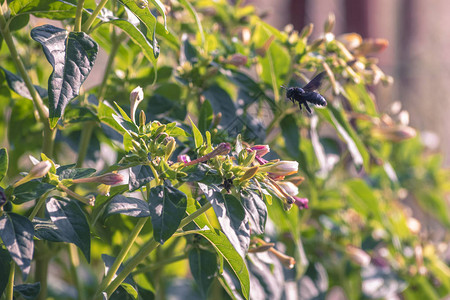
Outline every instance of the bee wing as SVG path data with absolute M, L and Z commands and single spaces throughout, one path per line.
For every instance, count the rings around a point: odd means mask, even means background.
M 314 77 L 308 84 L 303 87 L 303 90 L 306 92 L 310 92 L 315 90 L 319 88 L 321 84 L 321 82 L 323 78 L 326 73 L 325 70 Z

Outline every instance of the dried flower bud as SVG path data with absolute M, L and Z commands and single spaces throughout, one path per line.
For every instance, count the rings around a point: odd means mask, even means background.
M 366 266 L 370 264 L 371 258 L 366 252 L 361 249 L 351 245 L 347 245 L 346 248 L 346 252 L 349 256 L 352 261 L 357 264 L 361 266 Z
M 270 248 L 269 251 L 274 254 L 279 261 L 280 261 L 283 266 L 289 269 L 292 269 L 295 265 L 296 262 L 294 258 L 286 255 L 280 252 L 274 248 Z
M 250 148 L 252 151 L 256 151 L 256 156 L 257 154 L 260 158 L 261 157 L 270 152 L 270 148 L 269 145 L 255 145 Z
M 131 119 L 135 124 L 135 116 L 136 110 L 139 104 L 143 99 L 144 98 L 143 89 L 139 86 L 138 85 L 130 94 L 130 113 Z
M 355 49 L 355 55 L 368 56 L 366 55 L 377 53 L 382 51 L 387 48 L 389 43 L 387 39 L 381 39 L 377 38 L 379 39 L 364 39 L 362 43 L 359 47 Z
M 262 57 L 266 57 L 265 56 L 271 44 L 275 38 L 275 36 L 273 35 L 268 38 L 268 39 L 264 44 L 262 47 L 255 49 L 256 54 Z
M 224 155 L 228 154 L 231 149 L 231 145 L 228 143 L 220 143 L 210 154 L 214 153 L 212 154 L 215 156 L 220 155 Z
M 294 196 L 293 195 L 294 200 L 294 204 L 301 210 L 306 209 L 308 209 L 308 204 L 309 200 L 306 198 L 301 198 Z

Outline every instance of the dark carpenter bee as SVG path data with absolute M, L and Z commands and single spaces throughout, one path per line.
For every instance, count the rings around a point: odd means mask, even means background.
M 317 90 L 320 86 L 323 78 L 326 73 L 325 71 L 320 73 L 316 76 L 307 84 L 303 88 L 295 87 L 286 88 L 284 85 L 282 88 L 286 89 L 286 97 L 294 103 L 297 101 L 301 110 L 302 110 L 302 103 L 306 109 L 310 114 L 312 113 L 311 109 L 308 104 L 308 102 L 312 104 L 323 106 L 327 106 L 327 101 L 323 96 L 313 90 Z

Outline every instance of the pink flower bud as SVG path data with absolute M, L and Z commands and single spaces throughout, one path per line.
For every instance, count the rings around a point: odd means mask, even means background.
M 233 54 L 230 59 L 225 60 L 226 63 L 231 64 L 238 67 L 240 66 L 244 66 L 247 62 L 248 61 L 248 57 L 244 55 L 237 53 L 235 54 Z
M 72 183 L 93 183 L 91 182 L 100 183 L 106 185 L 116 185 L 123 182 L 124 178 L 121 174 L 113 173 L 108 173 L 100 176 L 96 176 L 85 178 L 83 178 L 73 179 Z
M 306 198 L 301 198 L 294 196 L 293 195 L 294 200 L 294 204 L 297 205 L 300 210 L 307 209 L 308 209 L 308 204 L 309 200 Z
M 250 148 L 252 151 L 256 151 L 256 155 L 260 157 L 261 157 L 270 152 L 270 148 L 269 145 L 255 145 Z
M 231 145 L 228 143 L 220 143 L 210 154 L 214 153 L 214 156 L 220 155 L 224 155 L 228 154 L 231 149 Z

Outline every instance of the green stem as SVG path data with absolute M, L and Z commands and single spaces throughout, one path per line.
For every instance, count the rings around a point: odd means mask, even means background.
M 50 260 L 49 256 L 45 253 L 41 253 L 43 252 L 37 250 L 41 248 L 40 247 L 36 247 L 35 256 L 36 258 L 35 267 L 36 267 L 35 272 L 35 280 L 36 282 L 40 282 L 40 291 L 37 299 L 39 300 L 43 300 L 47 299 L 47 283 L 48 265 Z M 42 244 L 48 251 L 48 246 L 44 245 L 44 241 L 35 241 L 35 245 Z M 36 257 L 36 253 L 39 253 L 39 257 Z
M 117 271 L 134 243 L 138 235 L 149 218 L 139 218 L 139 219 L 136 225 L 133 229 L 125 245 L 121 250 L 115 260 L 113 264 L 109 269 L 108 273 L 102 281 L 100 285 L 97 290 L 97 296 L 109 285 L 115 276 Z M 122 270 L 119 275 L 123 273 Z
M 78 0 L 80 1 L 77 1 L 77 5 L 75 21 L 74 30 L 75 32 L 79 32 L 81 31 L 81 27 L 82 15 L 84 3 L 86 1 L 82 0 Z
M 95 124 L 95 122 L 93 121 L 88 121 L 90 122 L 86 122 L 86 123 L 82 130 L 80 140 L 77 162 L 76 161 L 76 166 L 77 168 L 81 167 L 86 156 L 90 142 L 90 141 Z
M 109 298 L 111 295 L 117 288 L 125 279 L 136 267 L 140 263 L 155 249 L 160 245 L 153 237 L 149 241 L 142 246 L 138 253 L 134 256 L 125 264 L 123 269 L 105 290 Z M 180 223 L 178 228 L 182 228 L 191 222 L 196 218 L 205 212 L 212 207 L 212 203 L 208 202 L 193 213 L 184 218 Z
M 53 145 L 56 133 L 56 129 L 51 129 L 48 120 L 49 115 L 48 110 L 33 85 L 31 80 L 19 55 L 13 41 L 12 36 L 7 24 L 4 14 L 4 6 L 0 6 L 0 32 L 9 50 L 11 57 L 25 84 L 32 98 L 35 107 L 39 115 L 40 120 L 43 124 L 44 128 L 43 151 L 48 157 L 52 157 L 53 151 Z
M 8 281 L 8 284 L 5 291 L 6 296 L 6 300 L 13 300 L 13 289 L 14 285 L 15 269 L 15 263 L 13 260 L 10 265 L 10 269 Z
M 105 6 L 108 1 L 109 0 L 101 0 L 93 12 L 82 26 L 81 28 L 83 32 L 88 32 L 88 31 L 103 7 Z
M 50 193 L 50 191 L 45 193 L 44 193 L 39 199 L 37 203 L 35 205 L 33 209 L 28 218 L 31 222 L 33 220 L 40 211 L 44 204 L 48 194 Z
M 70 260 L 70 267 L 71 277 L 73 278 L 78 294 L 78 299 L 80 300 L 84 300 L 85 298 L 83 285 L 78 276 L 78 274 L 77 270 L 79 266 L 80 262 L 78 253 L 77 246 L 71 243 L 69 244 L 68 244 Z

